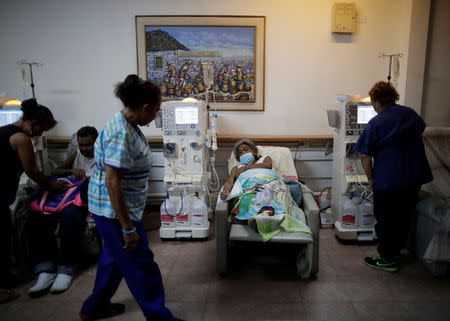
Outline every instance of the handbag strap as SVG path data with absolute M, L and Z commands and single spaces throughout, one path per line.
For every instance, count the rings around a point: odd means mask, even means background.
M 65 195 L 57 206 L 55 210 L 55 212 L 59 212 L 59 211 L 64 204 L 67 199 L 73 192 L 77 187 L 77 185 L 75 185 L 68 189 Z
M 46 200 L 48 196 L 48 191 L 45 191 L 39 204 L 39 206 L 43 214 L 47 215 L 49 214 L 53 214 L 49 212 L 46 212 L 44 209 L 44 205 Z
M 54 213 L 58 213 L 59 211 L 63 206 L 68 197 L 72 194 L 74 190 L 76 190 L 78 186 L 82 181 L 81 181 L 74 184 L 68 189 L 67 190 L 64 196 L 55 209 Z M 48 196 L 48 191 L 45 191 L 39 204 L 40 210 L 41 208 L 42 213 L 47 215 L 52 213 L 44 210 L 44 206 Z

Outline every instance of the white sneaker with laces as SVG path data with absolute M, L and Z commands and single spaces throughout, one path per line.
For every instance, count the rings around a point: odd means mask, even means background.
M 55 273 L 48 273 L 44 272 L 39 274 L 38 279 L 34 286 L 30 288 L 28 292 L 30 296 L 35 297 L 33 296 L 38 296 L 42 294 L 52 285 L 55 280 L 57 276 Z
M 72 276 L 71 275 L 63 274 L 58 274 L 50 290 L 51 293 L 60 293 L 68 289 L 70 286 L 72 280 Z

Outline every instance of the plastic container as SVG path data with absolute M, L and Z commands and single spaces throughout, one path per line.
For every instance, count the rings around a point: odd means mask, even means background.
M 208 215 L 208 208 L 206 204 L 199 198 L 199 194 L 196 191 L 194 200 L 191 203 L 190 213 L 192 225 L 195 226 L 203 226 L 206 224 L 206 220 Z
M 353 198 L 354 196 L 354 192 L 352 192 L 347 200 L 343 203 L 342 210 L 342 217 L 341 221 L 342 227 L 347 228 L 351 228 L 353 229 L 358 227 L 358 224 L 357 220 L 359 216 L 359 210 L 358 205 L 354 202 Z
M 177 215 L 175 220 L 176 222 L 176 226 L 189 226 L 191 223 L 189 212 L 190 210 L 190 205 L 189 200 L 181 197 L 180 201 L 176 205 L 176 213 Z
M 368 228 L 372 227 L 376 224 L 376 220 L 374 215 L 373 210 L 372 202 L 366 199 L 364 199 L 359 205 L 359 216 L 358 223 L 359 227 L 364 228 Z
M 174 216 L 177 214 L 175 206 L 176 207 L 173 201 L 169 198 L 169 194 L 167 192 L 166 197 L 164 201 L 161 205 L 160 209 L 161 217 L 161 227 L 171 227 L 175 226 L 175 220 Z

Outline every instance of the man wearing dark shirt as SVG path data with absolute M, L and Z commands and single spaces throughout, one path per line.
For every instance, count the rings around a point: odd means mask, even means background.
M 365 263 L 371 267 L 392 272 L 397 271 L 396 258 L 404 247 L 408 232 L 410 218 L 414 214 L 417 195 L 421 185 L 429 182 L 433 179 L 423 146 L 422 135 L 426 125 L 419 115 L 412 109 L 395 103 L 399 97 L 398 93 L 391 83 L 380 81 L 373 86 L 369 93 L 372 103 L 377 115 L 370 120 L 354 148 L 360 153 L 362 167 L 365 172 L 371 187 L 374 191 L 374 214 L 377 221 L 375 229 L 379 242 L 378 251 L 379 255 L 365 258 Z

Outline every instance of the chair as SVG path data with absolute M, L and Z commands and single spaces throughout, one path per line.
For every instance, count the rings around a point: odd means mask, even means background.
M 415 251 L 416 255 L 433 276 L 444 276 L 450 274 L 450 264 L 449 255 L 450 251 L 449 240 L 450 230 L 449 232 L 450 208 L 450 127 L 427 127 L 423 134 L 424 145 L 427 157 L 434 177 L 433 181 L 423 186 L 420 195 L 416 208 L 418 217 L 415 231 L 415 237 L 410 239 L 415 239 Z
M 216 254 L 216 270 L 219 275 L 223 276 L 227 275 L 229 271 L 230 245 L 231 241 L 250 242 L 258 242 L 263 243 L 261 235 L 247 225 L 239 224 L 235 223 L 229 213 L 230 209 L 229 202 L 222 202 L 217 204 L 215 211 Z M 301 209 L 304 213 L 306 218 L 306 223 L 311 230 L 312 234 L 300 232 L 291 233 L 281 232 L 276 235 L 266 243 L 281 243 L 312 244 L 313 248 L 312 253 L 310 277 L 313 279 L 318 272 L 319 255 L 319 209 L 308 187 L 302 186 L 303 198 L 303 203 Z M 259 155 L 269 155 L 272 159 L 273 170 L 283 178 L 298 181 L 294 163 L 290 149 L 285 147 L 263 146 L 258 146 Z M 232 152 L 228 165 L 229 173 L 233 167 L 238 164 Z

